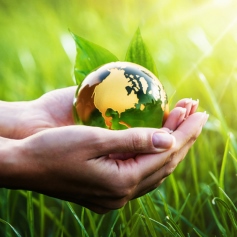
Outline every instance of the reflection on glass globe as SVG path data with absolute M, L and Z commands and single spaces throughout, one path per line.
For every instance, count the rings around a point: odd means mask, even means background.
M 158 128 L 162 126 L 164 115 L 168 113 L 167 96 L 162 85 L 155 75 L 145 68 L 136 64 L 128 62 L 113 62 L 104 65 L 88 75 L 79 86 L 76 93 L 74 104 L 74 116 L 77 124 L 81 124 L 119 130 L 134 127 L 154 127 Z

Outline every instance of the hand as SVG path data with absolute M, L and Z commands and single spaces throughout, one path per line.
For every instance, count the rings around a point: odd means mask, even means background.
M 74 125 L 73 117 L 73 113 L 72 106 L 75 93 L 77 86 L 70 87 L 56 90 L 47 93 L 42 96 L 38 99 L 33 101 L 25 102 L 1 102 L 0 107 L 0 136 L 15 139 L 21 139 L 36 133 L 45 129 L 70 125 Z
M 51 196 L 76 203 L 86 207 L 98 213 L 105 213 L 113 209 L 119 208 L 123 206 L 130 200 L 145 194 L 154 189 L 174 170 L 177 165 L 185 156 L 191 146 L 199 135 L 203 126 L 207 119 L 206 113 L 194 113 L 197 105 L 190 100 L 181 100 L 178 105 L 170 114 L 162 129 L 144 128 L 135 128 L 119 131 L 113 131 L 96 127 L 78 126 L 68 126 L 60 128 L 54 128 L 43 131 L 22 140 L 15 141 L 15 146 L 14 153 L 7 158 L 4 166 L 0 185 L 10 188 L 18 188 L 31 190 Z M 12 171 L 10 176 L 6 173 L 9 169 Z M 174 131 L 171 136 L 170 130 Z
M 16 102 L 8 103 L 4 106 L 7 108 L 1 111 L 1 104 L 0 107 L 0 111 L 1 115 L 0 120 L 0 136 L 15 139 L 21 139 L 29 136 L 46 129 L 56 127 L 66 126 L 70 125 L 74 125 L 73 112 L 72 106 L 77 86 L 54 90 L 45 94 L 36 100 L 27 102 Z M 176 107 L 181 107 L 186 108 L 187 112 L 186 116 L 192 113 L 197 109 L 198 103 L 189 99 L 183 99 L 176 104 Z M 9 114 L 9 110 L 11 111 Z

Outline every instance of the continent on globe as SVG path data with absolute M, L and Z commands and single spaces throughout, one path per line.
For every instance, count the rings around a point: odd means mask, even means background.
M 167 96 L 162 85 L 155 75 L 142 66 L 128 62 L 112 62 L 104 65 L 87 76 L 79 86 L 76 95 L 74 105 L 75 118 L 77 123 L 93 126 L 97 126 L 112 129 L 123 129 L 131 127 L 161 127 L 162 125 L 163 118 L 168 112 L 168 105 Z

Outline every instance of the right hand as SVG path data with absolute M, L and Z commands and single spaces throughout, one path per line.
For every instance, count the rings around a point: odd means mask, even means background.
M 19 141 L 9 140 L 15 144 L 14 154 L 8 154 L 9 162 L 4 166 L 5 174 L 1 180 L 1 186 L 9 188 L 25 189 L 34 191 L 65 200 L 73 202 L 86 207 L 98 213 L 105 213 L 111 210 L 123 207 L 130 200 L 141 196 L 154 189 L 159 186 L 164 179 L 168 176 L 183 159 L 194 142 L 199 135 L 207 119 L 206 113 L 195 113 L 195 107 L 191 102 L 187 103 L 181 101 L 175 109 L 171 112 L 166 121 L 163 128 L 159 129 L 151 128 L 133 128 L 119 131 L 115 131 L 96 127 L 80 126 L 68 126 L 64 127 L 47 129 L 29 137 Z M 168 132 L 172 130 L 172 135 Z

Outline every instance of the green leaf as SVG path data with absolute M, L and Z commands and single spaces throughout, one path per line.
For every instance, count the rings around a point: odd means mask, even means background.
M 146 46 L 143 41 L 140 31 L 139 27 L 132 39 L 129 47 L 126 54 L 125 61 L 136 63 L 146 68 L 152 72 L 152 73 L 158 77 L 158 72 L 154 61 Z
M 72 35 L 76 44 L 76 48 L 77 52 L 75 65 L 74 68 L 74 74 L 76 79 L 76 83 L 79 85 L 86 76 L 91 72 L 100 66 L 107 63 L 115 61 L 118 61 L 118 58 L 106 49 L 87 40 L 72 33 Z

